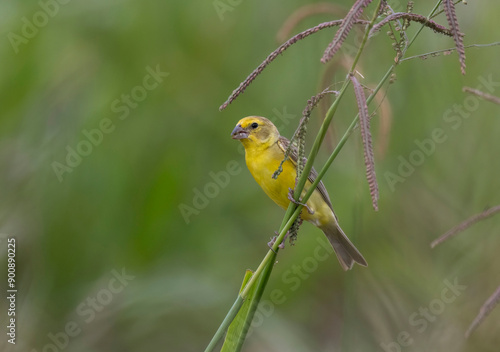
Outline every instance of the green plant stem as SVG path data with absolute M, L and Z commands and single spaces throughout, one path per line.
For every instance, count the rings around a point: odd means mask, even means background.
M 405 49 L 405 52 L 413 43 L 417 37 L 421 32 L 424 28 L 425 26 L 423 23 L 409 42 Z M 429 19 L 431 18 L 438 9 L 442 1 L 443 0 L 438 0 L 438 1 L 427 17 Z
M 251 301 L 252 306 L 248 314 L 248 318 L 245 322 L 244 327 L 245 327 L 241 337 L 240 336 L 239 342 L 234 352 L 239 352 L 241 349 L 246 338 L 247 333 L 251 325 L 252 320 L 259 303 L 271 274 L 274 265 L 274 261 L 276 257 L 277 253 L 273 252 L 274 256 L 268 263 L 263 270 L 257 285 L 255 294 Z M 247 287 L 248 285 L 244 286 Z
M 208 345 L 204 351 L 207 352 L 213 351 L 220 340 L 223 336 L 227 328 L 233 320 L 237 314 L 239 310 L 243 304 L 244 300 L 239 294 L 236 300 L 233 304 L 231 308 L 221 324 Z
M 283 240 L 287 232 L 299 215 L 302 209 L 302 205 L 297 205 L 291 202 L 282 221 L 279 233 L 273 246 L 267 253 L 252 277 L 239 295 L 212 339 L 205 352 L 211 352 L 222 337 L 224 333 L 240 309 L 250 289 L 256 282 L 258 278 L 266 266 L 279 250 L 279 245 Z M 307 179 L 320 146 L 326 134 L 329 125 L 336 111 L 342 97 L 350 83 L 349 75 L 353 74 L 362 52 L 367 42 L 369 32 L 374 24 L 382 2 L 380 1 L 370 23 L 367 27 L 362 41 L 346 79 L 335 100 L 330 107 L 328 111 L 317 135 L 302 174 L 295 188 L 294 194 L 294 198 L 298 199 L 305 185 Z M 345 144 L 350 135 L 353 131 L 357 123 L 358 115 L 356 115 L 327 161 L 318 174 L 315 180 L 301 200 L 302 203 L 306 203 L 338 154 Z M 367 104 L 371 103 L 377 93 L 390 76 L 397 64 L 395 62 L 388 70 L 372 93 L 367 99 Z M 405 49 L 410 47 L 425 26 L 423 24 L 409 42 Z M 429 19 L 439 7 L 441 0 L 439 0 L 431 12 L 428 16 Z
M 431 19 L 435 17 L 444 12 L 444 9 L 441 10 L 436 13 L 434 13 L 428 17 L 430 18 L 428 19 Z M 464 0 L 458 0 L 453 3 L 456 5 Z

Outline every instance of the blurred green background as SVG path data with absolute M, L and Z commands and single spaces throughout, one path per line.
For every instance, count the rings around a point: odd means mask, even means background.
M 1 349 L 8 351 L 203 351 L 235 298 L 246 268 L 255 269 L 265 254 L 267 241 L 278 228 L 284 213 L 265 196 L 246 169 L 240 144 L 229 137 L 236 122 L 245 115 L 263 115 L 274 120 L 284 136 L 292 136 L 308 98 L 330 85 L 337 90 L 346 73 L 340 62 L 351 54 L 345 49 L 326 67 L 318 61 L 335 31 L 331 28 L 301 41 L 276 60 L 226 111 L 217 110 L 233 89 L 279 44 L 275 35 L 293 12 L 314 2 L 302 0 L 193 2 L 169 1 L 5 1 L 0 2 L 0 176 L 1 290 L 6 291 L 6 238 L 17 239 L 17 345 L 6 343 L 8 300 L 0 300 Z M 481 306 L 500 283 L 498 247 L 500 216 L 486 221 L 432 250 L 429 242 L 466 218 L 500 202 L 499 161 L 500 106 L 468 96 L 460 91 L 465 84 L 500 97 L 499 47 L 467 49 L 467 76 L 460 75 L 457 54 L 404 62 L 397 68 L 397 77 L 372 123 L 376 152 L 376 168 L 381 194 L 378 213 L 372 210 L 366 179 L 359 130 L 354 133 L 324 179 L 342 226 L 370 264 L 343 273 L 334 256 L 325 257 L 322 232 L 309 224 L 303 224 L 296 245 L 281 252 L 243 351 L 498 351 L 500 310 L 496 308 L 468 341 L 463 334 Z M 457 10 L 466 44 L 498 42 L 497 20 L 500 3 L 471 1 Z M 368 44 L 358 70 L 365 77 L 361 82 L 373 89 L 395 57 L 385 30 Z M 344 99 L 316 163 L 320 166 L 356 113 L 355 101 L 350 93 Z M 455 46 L 452 40 L 425 29 L 407 55 L 413 55 Z M 352 1 L 338 0 L 327 13 L 313 15 L 300 22 L 292 34 L 346 13 Z M 438 128 L 446 138 L 419 161 L 417 143 L 430 138 Z M 412 156 L 419 164 L 400 182 L 391 185 L 386 178 Z M 313 113 L 308 138 L 310 144 L 327 106 L 328 101 Z M 435 3 L 426 0 L 415 5 L 416 13 L 428 14 Z M 453 292 L 445 287 L 454 281 L 463 286 Z M 355 46 L 359 29 L 347 41 Z M 407 5 L 389 1 L 399 11 Z M 446 25 L 443 14 L 436 20 Z M 225 3 L 226 11 L 215 9 Z M 419 27 L 412 23 L 410 34 Z

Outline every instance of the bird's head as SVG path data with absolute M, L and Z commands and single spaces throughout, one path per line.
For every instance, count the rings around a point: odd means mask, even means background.
M 280 135 L 278 130 L 274 124 L 269 120 L 267 118 L 255 116 L 249 116 L 241 119 L 231 133 L 231 137 L 234 139 L 239 139 L 245 147 L 252 145 L 253 146 L 269 146 L 275 143 L 278 139 Z

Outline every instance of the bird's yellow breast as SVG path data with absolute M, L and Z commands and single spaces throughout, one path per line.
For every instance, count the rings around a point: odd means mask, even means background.
M 283 164 L 283 170 L 276 180 L 272 176 L 279 166 L 284 156 L 283 152 L 277 144 L 275 144 L 266 148 L 247 146 L 245 156 L 247 167 L 256 181 L 270 198 L 283 209 L 287 209 L 290 202 L 288 198 L 289 189 L 295 189 L 296 168 L 295 164 L 288 160 Z M 307 204 L 314 213 L 310 214 L 305 208 L 302 212 L 301 215 L 304 220 L 309 221 L 318 226 L 331 221 L 333 217 L 333 213 L 323 199 L 319 192 L 315 191 L 308 200 Z M 302 198 L 309 188 L 311 183 L 307 181 L 301 196 Z
M 288 160 L 283 164 L 283 171 L 275 180 L 272 176 L 279 166 L 283 158 L 283 154 L 280 148 L 276 144 L 264 150 L 255 150 L 250 148 L 246 150 L 246 163 L 249 170 L 258 184 L 259 184 L 267 195 L 277 204 L 285 210 L 288 206 L 289 202 L 288 197 L 289 188 L 294 188 L 295 184 L 296 170 L 294 164 Z

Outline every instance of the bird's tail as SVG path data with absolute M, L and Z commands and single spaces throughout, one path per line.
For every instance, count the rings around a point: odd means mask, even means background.
M 341 265 L 344 270 L 348 270 L 351 269 L 355 262 L 363 266 L 367 266 L 368 265 L 366 261 L 362 255 L 347 237 L 342 230 L 338 224 L 338 223 L 331 221 L 326 225 L 321 228 L 331 244 Z

